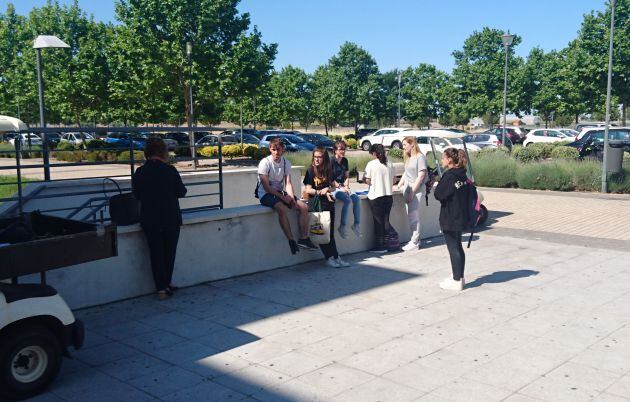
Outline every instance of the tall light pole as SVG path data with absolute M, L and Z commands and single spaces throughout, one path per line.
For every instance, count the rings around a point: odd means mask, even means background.
M 189 129 L 189 138 L 192 161 L 193 168 L 196 169 L 197 167 L 196 152 L 194 142 L 194 133 L 192 130 L 194 118 L 193 96 L 192 81 L 192 53 L 193 49 L 192 42 L 188 41 L 186 44 L 186 54 L 189 66 L 189 73 L 188 94 L 189 106 L 187 120 L 187 125 Z
M 400 126 L 401 114 L 401 74 L 399 71 L 398 76 L 398 103 L 397 120 L 397 124 L 398 128 Z
M 40 123 L 41 128 L 45 128 L 46 124 L 45 117 L 44 86 L 42 74 L 42 65 L 41 48 L 69 48 L 70 46 L 57 37 L 48 35 L 39 35 L 34 41 L 33 48 L 36 49 L 37 59 L 38 88 L 39 96 L 39 101 Z M 47 136 L 45 130 L 42 134 L 44 174 L 44 181 L 50 181 L 50 167 Z
M 602 178 L 601 187 L 601 193 L 607 193 L 608 189 L 607 174 L 607 170 L 609 147 L 610 106 L 611 98 L 612 74 L 613 52 L 614 17 L 615 7 L 616 0 L 611 0 L 611 14 L 610 37 L 609 49 L 608 72 L 607 88 L 606 107 L 605 130 L 604 134 Z
M 501 36 L 502 42 L 504 46 L 505 52 L 504 78 L 504 87 L 503 110 L 503 126 L 501 140 L 502 145 L 505 146 L 506 123 L 507 93 L 507 82 L 508 60 L 508 47 L 512 44 L 514 36 L 508 33 Z

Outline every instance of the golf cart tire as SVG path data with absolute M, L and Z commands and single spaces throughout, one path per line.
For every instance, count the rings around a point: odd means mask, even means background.
M 399 141 L 395 141 L 391 144 L 391 148 L 394 149 L 402 149 L 402 143 Z
M 483 205 L 481 205 L 480 208 L 480 213 L 478 221 L 477 226 L 485 226 L 487 222 L 488 216 L 488 212 L 487 208 Z
M 369 151 L 371 146 L 371 143 L 368 141 L 364 141 L 361 145 L 361 149 L 365 151 Z
M 0 400 L 5 399 L 21 400 L 37 395 L 47 388 L 56 377 L 61 367 L 63 351 L 58 338 L 53 332 L 44 326 L 32 325 L 15 327 L 2 334 L 0 338 Z M 19 355 L 27 351 L 31 351 L 30 357 L 35 361 L 23 362 L 32 365 L 29 367 L 15 367 L 14 363 L 20 359 Z M 23 355 L 25 359 L 29 358 Z

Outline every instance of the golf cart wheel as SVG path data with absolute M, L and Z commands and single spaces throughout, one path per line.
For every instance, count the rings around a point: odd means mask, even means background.
M 29 398 L 41 392 L 54 380 L 60 369 L 62 358 L 62 349 L 56 336 L 49 330 L 42 326 L 28 326 L 14 329 L 5 334 L 0 341 L 0 398 L 19 399 Z
M 371 143 L 368 141 L 366 141 L 361 144 L 361 146 L 362 150 L 367 151 L 369 151 L 371 146 Z
M 391 146 L 392 149 L 402 149 L 402 143 L 399 141 L 394 141 Z
M 480 213 L 478 221 L 477 226 L 483 226 L 486 224 L 488 217 L 488 212 L 487 208 L 483 205 L 481 205 L 480 208 Z

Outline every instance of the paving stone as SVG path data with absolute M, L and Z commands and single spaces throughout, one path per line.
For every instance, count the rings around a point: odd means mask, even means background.
M 334 363 L 312 372 L 299 377 L 299 380 L 310 385 L 329 397 L 339 394 L 345 391 L 370 381 L 376 377 L 362 371 Z
M 423 392 L 382 378 L 376 378 L 342 393 L 334 397 L 334 401 L 364 401 L 383 402 L 390 401 L 394 402 L 403 401 L 410 401 L 416 399 L 424 394 Z
M 196 374 L 178 367 L 170 367 L 163 370 L 129 380 L 128 383 L 141 390 L 158 398 L 162 398 L 164 396 L 178 391 L 179 390 L 192 387 L 204 381 L 204 378 Z

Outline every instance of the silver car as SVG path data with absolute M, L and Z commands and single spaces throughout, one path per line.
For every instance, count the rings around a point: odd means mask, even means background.
M 465 143 L 469 144 L 473 144 L 481 148 L 491 147 L 492 148 L 498 148 L 501 144 L 501 136 L 499 135 L 487 133 L 481 133 L 479 134 L 471 134 L 467 135 L 462 138 Z M 508 136 L 505 136 L 506 146 L 511 149 L 513 145 L 512 142 Z

